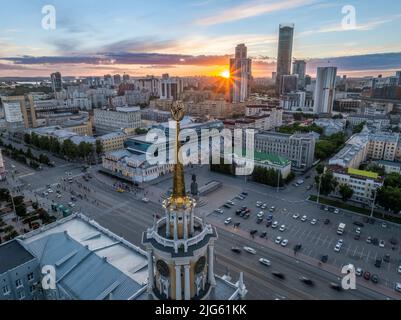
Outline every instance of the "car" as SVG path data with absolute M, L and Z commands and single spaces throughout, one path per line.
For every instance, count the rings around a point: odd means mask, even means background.
M 337 243 L 335 247 L 334 248 L 335 253 L 336 252 L 340 252 L 342 247 L 341 244 Z
M 241 211 L 240 215 L 239 213 L 240 217 L 244 217 L 246 213 L 244 212 L 246 211 Z
M 260 238 L 266 238 L 267 236 L 267 232 L 264 232 L 260 234 Z
M 285 239 L 281 242 L 281 246 L 284 247 L 286 247 L 287 246 L 289 241 L 286 239 Z
M 327 263 L 329 256 L 327 255 L 323 255 L 320 260 L 322 263 Z
M 375 274 L 371 276 L 371 281 L 376 284 L 379 282 L 379 278 L 378 275 Z
M 53 193 L 53 191 L 50 187 L 47 191 L 49 193 Z
M 294 214 L 293 217 L 293 219 L 297 219 L 301 216 L 298 214 Z
M 261 211 L 257 214 L 257 218 L 263 218 L 264 217 L 264 213 L 265 212 Z
M 382 258 L 377 258 L 375 262 L 375 267 L 380 268 L 381 268 L 382 262 Z
M 372 238 L 373 237 L 369 236 L 366 241 L 369 245 L 370 244 L 372 243 Z
M 363 269 L 358 267 L 357 269 L 356 267 L 356 276 L 360 276 L 359 277 L 363 276 Z
M 363 278 L 366 280 L 370 280 L 371 276 L 371 273 L 367 271 L 363 274 Z
M 382 223 L 382 228 L 387 228 L 387 224 L 386 223 Z
M 340 210 L 339 209 L 335 209 L 334 212 L 335 214 L 339 214 L 340 212 Z
M 221 214 L 223 214 L 225 212 L 221 209 L 216 209 L 215 212 Z
M 57 196 L 58 199 L 62 198 L 62 196 L 63 195 L 59 194 Z
M 257 224 L 261 224 L 263 222 L 263 218 L 258 218 L 256 222 Z
M 356 234 L 354 237 L 354 240 L 358 240 L 356 241 L 360 240 L 361 236 L 360 234 Z
M 343 245 L 344 241 L 343 239 L 339 239 L 337 243 L 341 245 Z
M 270 212 L 274 212 L 276 209 L 273 205 L 269 210 Z
M 232 218 L 227 218 L 224 223 L 226 225 L 228 225 L 232 223 Z
M 399 282 L 395 283 L 395 291 L 400 292 L 401 292 L 401 283 L 397 283 Z
M 274 217 L 272 217 L 274 216 L 270 214 L 270 216 L 269 214 L 267 220 L 270 221 L 272 221 Z
M 263 209 L 267 209 L 267 204 L 264 204 L 260 207 Z
M 47 197 L 49 195 L 48 192 L 43 192 L 43 195 Z
M 390 263 L 391 257 L 389 254 L 386 254 L 383 259 L 384 262 L 389 263 Z
M 237 209 L 235 212 L 236 215 L 240 215 L 243 211 L 241 209 Z
M 391 238 L 389 242 L 394 246 L 396 246 L 398 244 L 398 240 L 394 238 Z
M 372 244 L 376 246 L 380 245 L 379 244 L 379 240 L 377 238 L 373 238 L 372 240 Z
M 274 228 L 274 229 L 278 227 L 279 223 L 276 221 L 272 224 L 272 228 Z
M 257 202 L 256 207 L 260 208 L 262 205 L 263 204 L 258 203 Z
M 308 192 L 309 191 L 313 188 L 313 185 L 309 185 L 307 188 Z
M 241 194 L 244 196 L 248 196 L 248 192 L 242 192 Z
M 329 220 L 331 219 L 325 219 L 324 223 L 325 225 L 329 225 L 331 221 Z
M 285 275 L 279 272 L 275 272 L 277 271 L 273 272 L 272 271 L 273 276 L 274 276 L 280 279 L 285 279 Z
M 309 286 L 313 286 L 314 284 L 314 282 L 310 279 L 305 277 L 301 277 L 300 280 L 300 281 Z
M 329 211 L 329 207 L 327 206 L 325 206 L 324 209 L 325 211 Z
M 271 266 L 271 264 L 270 260 L 264 258 L 260 258 L 259 261 L 260 263 L 266 266 Z
M 267 221 L 266 226 L 268 229 L 272 224 L 272 222 L 271 221 Z
M 385 241 L 384 240 L 380 240 L 379 245 L 380 248 L 384 248 L 385 246 Z
M 232 201 L 229 201 L 226 203 L 232 206 L 235 206 L 235 203 Z
M 302 222 L 306 222 L 308 219 L 306 215 L 304 215 L 301 219 Z
M 355 232 L 357 233 L 355 234 L 361 234 L 361 229 L 362 228 L 358 227 Z
M 315 219 L 314 218 L 311 222 L 311 225 L 316 225 L 317 224 L 317 220 Z
M 364 224 L 361 222 L 356 221 L 352 223 L 355 224 L 353 225 L 360 227 L 364 227 Z
M 284 225 L 282 225 L 279 230 L 280 232 L 284 232 L 286 230 L 286 226 Z
M 237 254 L 240 254 L 242 252 L 241 249 L 237 247 L 234 247 L 230 250 L 233 252 Z
M 244 220 L 245 218 L 246 220 L 250 218 L 250 214 L 248 213 L 247 212 L 244 216 Z
M 70 201 L 68 205 L 72 208 L 76 207 L 75 206 L 75 204 L 71 202 Z
M 342 291 L 342 286 L 340 284 L 332 282 L 331 284 L 330 282 L 330 287 L 334 290 L 338 291 Z
M 147 203 L 149 203 L 149 199 L 148 198 L 144 198 L 143 197 L 142 202 Z
M 243 246 L 244 251 L 248 252 L 249 253 L 254 255 L 256 254 L 256 250 L 250 247 L 245 246 L 244 248 Z
M 282 237 L 278 236 L 275 240 L 276 245 L 277 244 L 281 244 L 282 240 Z

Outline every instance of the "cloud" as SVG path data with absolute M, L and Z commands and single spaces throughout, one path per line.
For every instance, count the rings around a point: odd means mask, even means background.
M 153 37 L 135 37 L 137 38 L 128 39 L 115 42 L 109 44 L 103 47 L 100 51 L 105 52 L 155 52 L 167 49 L 171 49 L 173 47 L 177 46 L 179 42 L 176 40 L 157 40 Z
M 279 11 L 292 9 L 315 3 L 316 3 L 316 0 L 295 0 L 269 1 L 259 0 L 246 3 L 246 4 L 237 6 L 229 9 L 222 12 L 218 12 L 211 16 L 199 19 L 195 21 L 196 24 L 204 26 L 208 26 L 230 22 L 275 12 Z

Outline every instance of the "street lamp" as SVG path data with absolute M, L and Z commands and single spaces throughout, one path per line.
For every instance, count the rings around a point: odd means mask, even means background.
M 324 167 L 323 173 L 319 175 L 319 182 L 318 191 L 317 200 L 317 204 L 319 204 L 320 197 L 320 193 L 322 178 L 322 176 L 326 173 L 327 169 L 328 168 Z

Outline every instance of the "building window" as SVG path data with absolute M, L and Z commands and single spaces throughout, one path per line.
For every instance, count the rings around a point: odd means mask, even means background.
M 33 293 L 35 290 L 35 286 L 31 285 L 29 289 L 30 289 L 30 293 Z
M 19 288 L 23 286 L 21 279 L 17 279 L 15 283 L 17 288 Z
M 18 292 L 17 296 L 18 294 L 18 299 L 21 300 L 25 298 L 25 293 L 22 291 Z
M 34 280 L 34 274 L 33 273 L 29 273 L 27 277 L 28 279 L 28 281 L 30 281 Z
M 7 295 L 10 294 L 10 291 L 8 286 L 7 285 L 2 288 L 3 295 Z

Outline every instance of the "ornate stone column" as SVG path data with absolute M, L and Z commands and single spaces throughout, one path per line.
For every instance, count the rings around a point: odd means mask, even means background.
M 185 265 L 184 267 L 185 271 L 185 300 L 190 300 L 190 287 L 191 289 L 190 282 L 190 267 L 189 265 Z
M 215 286 L 216 284 L 214 273 L 214 246 L 212 245 L 211 244 L 208 248 L 208 279 L 211 286 Z
M 177 265 L 175 266 L 176 276 L 176 300 L 182 300 L 182 293 L 181 276 L 181 266 Z

